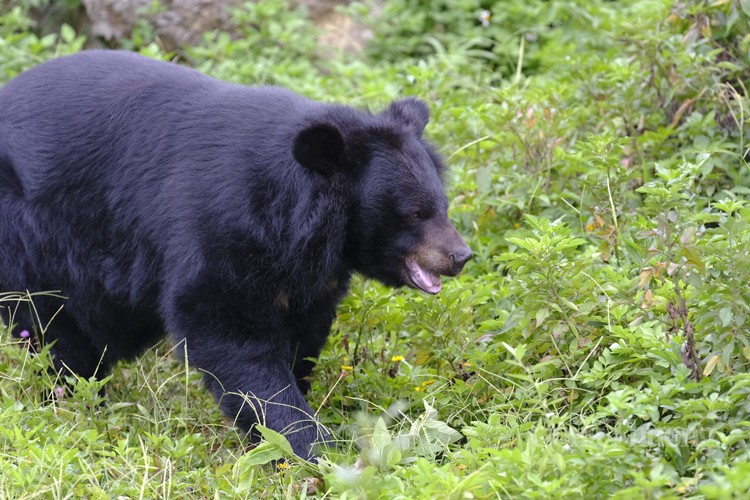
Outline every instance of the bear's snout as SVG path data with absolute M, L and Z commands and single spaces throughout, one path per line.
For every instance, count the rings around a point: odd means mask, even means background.
M 426 222 L 422 243 L 405 259 L 406 283 L 411 286 L 432 294 L 440 292 L 441 282 L 440 276 L 456 276 L 461 272 L 464 266 L 473 256 L 473 252 L 450 222 L 446 216 L 438 219 L 433 219 Z
M 427 252 L 431 255 L 432 266 L 435 271 L 442 275 L 451 276 L 456 276 L 461 272 L 465 264 L 472 258 L 473 254 L 471 249 L 448 219 L 447 217 L 443 217 L 432 222 L 427 229 L 425 236 L 425 246 L 431 249 Z
M 471 249 L 467 244 L 463 243 L 462 247 L 455 249 L 453 253 L 450 254 L 450 260 L 451 262 L 453 275 L 458 275 L 462 270 L 465 264 L 473 257 L 473 253 Z

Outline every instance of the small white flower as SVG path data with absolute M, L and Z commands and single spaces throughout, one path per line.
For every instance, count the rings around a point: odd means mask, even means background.
M 479 14 L 478 18 L 481 23 L 483 27 L 488 27 L 490 24 L 491 16 L 491 12 L 488 10 L 484 10 Z

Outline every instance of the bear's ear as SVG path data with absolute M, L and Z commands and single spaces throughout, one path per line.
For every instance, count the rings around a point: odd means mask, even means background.
M 344 139 L 339 129 L 331 123 L 324 122 L 312 125 L 301 131 L 294 140 L 293 151 L 294 159 L 304 167 L 329 177 L 339 170 L 343 169 L 345 161 L 345 144 Z
M 408 129 L 414 132 L 417 136 L 421 136 L 430 118 L 430 112 L 429 108 L 425 102 L 416 98 L 410 97 L 405 99 L 394 101 L 384 113 L 403 125 Z

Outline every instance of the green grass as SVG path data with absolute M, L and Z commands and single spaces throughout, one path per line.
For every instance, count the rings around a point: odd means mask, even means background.
M 250 84 L 281 84 L 316 99 L 378 108 L 399 95 L 416 95 L 429 101 L 434 115 L 427 132 L 448 160 L 452 218 L 475 252 L 475 260 L 435 298 L 407 290 L 393 291 L 357 277 L 343 305 L 318 366 L 309 400 L 339 442 L 316 466 L 293 459 L 281 467 L 271 464 L 285 444 L 272 434 L 263 446 L 250 450 L 201 386 L 200 375 L 164 342 L 133 363 L 123 363 L 104 381 L 76 381 L 73 393 L 54 396 L 62 382 L 50 374 L 48 353 L 34 355 L 0 328 L 0 496 L 6 498 L 302 497 L 359 498 L 602 498 L 746 498 L 750 493 L 750 287 L 750 152 L 750 70 L 750 7 L 743 1 L 593 0 L 461 2 L 389 1 L 365 55 L 329 57 L 316 44 L 316 32 L 301 15 L 272 0 L 265 0 L 236 12 L 241 38 L 209 33 L 201 45 L 166 55 L 146 23 L 118 45 L 156 57 L 179 59 L 215 77 Z M 0 23 L 0 74 L 8 78 L 44 60 L 81 49 L 85 38 L 64 27 L 59 34 L 35 34 L 21 8 L 3 14 Z M 483 8 L 492 11 L 489 27 L 478 21 Z M 365 6 L 349 8 L 363 19 Z

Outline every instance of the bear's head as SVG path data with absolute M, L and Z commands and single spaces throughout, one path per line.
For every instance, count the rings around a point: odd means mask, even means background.
M 444 166 L 435 149 L 421 137 L 429 118 L 429 110 L 426 104 L 418 99 L 408 98 L 393 102 L 386 110 L 375 116 L 343 107 L 334 109 L 315 121 L 298 134 L 294 144 L 294 157 L 300 164 L 334 181 L 343 182 L 351 194 L 344 257 L 354 270 L 390 286 L 408 286 L 433 294 L 441 291 L 441 275 L 456 276 L 473 253 L 447 218 L 448 204 L 442 177 Z

